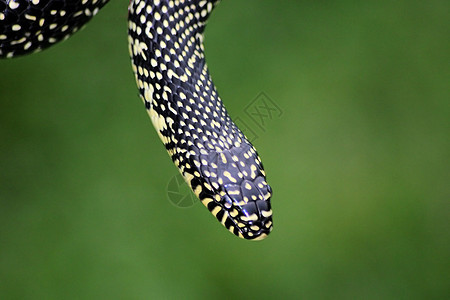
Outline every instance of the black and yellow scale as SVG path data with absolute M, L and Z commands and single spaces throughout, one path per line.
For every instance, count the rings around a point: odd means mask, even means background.
M 231 232 L 242 238 L 256 240 L 264 239 L 272 230 L 271 189 L 267 183 L 261 160 L 253 146 L 230 118 L 220 98 L 209 74 L 205 61 L 203 43 L 205 25 L 210 14 L 219 1 L 196 0 L 192 1 L 175 1 L 161 0 L 147 1 L 134 0 L 129 4 L 128 37 L 132 66 L 141 97 L 153 124 L 173 161 L 192 190 L 213 215 Z M 0 57 L 12 57 L 38 51 L 67 38 L 97 13 L 108 0 L 52 0 L 48 1 L 30 0 L 0 0 Z

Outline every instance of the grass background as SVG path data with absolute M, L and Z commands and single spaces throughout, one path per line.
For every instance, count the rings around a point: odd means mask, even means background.
M 232 117 L 244 119 L 259 136 L 255 141 L 273 188 L 274 232 L 263 242 L 247 242 L 227 233 L 199 202 L 189 209 L 176 208 L 167 198 L 167 183 L 177 174 L 141 103 L 131 70 L 127 47 L 127 1 L 111 1 L 85 29 L 69 40 L 39 54 L 0 62 L 0 298 L 5 299 L 197 299 L 201 298 L 316 299 L 442 299 L 450 297 L 449 172 L 449 7 L 448 1 L 233 1 L 223 1 L 211 17 L 206 34 L 207 59 L 213 78 Z M 262 129 L 253 124 L 244 109 L 262 90 L 283 110 L 281 117 L 272 117 Z

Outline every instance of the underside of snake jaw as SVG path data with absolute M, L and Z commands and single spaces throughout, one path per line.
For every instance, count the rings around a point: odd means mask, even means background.
M 138 87 L 153 124 L 173 161 L 195 194 L 215 217 L 232 233 L 242 238 L 256 240 L 265 238 L 272 229 L 272 212 L 270 202 L 272 191 L 265 178 L 265 173 L 260 159 L 255 149 L 231 119 L 220 98 L 209 74 L 205 60 L 203 44 L 203 33 L 208 17 L 218 1 L 144 1 L 136 0 L 131 2 L 129 9 L 129 49 Z

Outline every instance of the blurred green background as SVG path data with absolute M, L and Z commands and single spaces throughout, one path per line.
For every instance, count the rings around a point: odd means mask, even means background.
M 200 203 L 184 209 L 174 206 L 167 198 L 167 184 L 177 174 L 142 105 L 131 70 L 127 47 L 127 1 L 111 1 L 85 29 L 67 41 L 41 53 L 0 62 L 0 299 L 197 299 L 201 298 L 320 299 L 442 299 L 450 297 L 449 170 L 449 28 L 449 1 L 223 1 L 212 15 L 206 33 L 207 59 L 214 80 L 232 117 L 245 121 L 258 136 L 254 142 L 262 158 L 273 190 L 274 232 L 262 243 L 240 240 L 225 230 Z M 258 128 L 244 110 L 262 90 L 283 111 Z

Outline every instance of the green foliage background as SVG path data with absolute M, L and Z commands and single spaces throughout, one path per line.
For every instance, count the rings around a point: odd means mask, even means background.
M 274 232 L 263 242 L 243 241 L 226 232 L 199 202 L 189 209 L 176 208 L 167 198 L 167 183 L 177 174 L 140 101 L 131 70 L 127 47 L 127 1 L 111 1 L 80 34 L 42 53 L 0 62 L 0 299 L 191 299 L 208 298 L 231 299 L 442 299 L 450 297 L 449 180 L 449 3 L 445 1 L 223 1 L 212 15 L 206 34 L 207 59 L 213 78 L 231 115 L 247 122 L 257 134 L 256 144 L 273 188 Z M 244 113 L 247 105 L 263 90 L 283 111 L 282 116 L 269 119 L 262 130 Z

